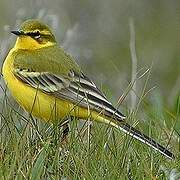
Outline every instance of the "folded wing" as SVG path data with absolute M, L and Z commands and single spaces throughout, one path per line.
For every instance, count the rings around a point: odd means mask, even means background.
M 125 116 L 112 106 L 112 104 L 108 101 L 104 95 L 96 86 L 93 82 L 82 73 L 77 73 L 73 71 L 70 71 L 67 76 L 63 76 L 57 75 L 47 72 L 37 72 L 29 71 L 26 69 L 16 69 L 15 74 L 20 80 L 33 87 L 33 88 L 37 88 L 42 91 L 58 98 L 60 98 L 71 101 L 73 103 L 86 108 L 89 108 L 98 112 L 102 112 L 105 115 L 121 121 L 121 120 L 125 118 Z

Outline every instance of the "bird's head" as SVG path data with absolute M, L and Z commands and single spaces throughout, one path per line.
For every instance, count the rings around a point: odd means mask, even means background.
M 27 49 L 32 50 L 55 45 L 56 43 L 55 37 L 48 26 L 44 24 L 37 20 L 28 20 L 24 22 L 23 22 L 20 27 L 19 30 L 15 31 L 10 31 L 14 34 L 18 36 L 15 46 L 15 48 L 20 49 Z

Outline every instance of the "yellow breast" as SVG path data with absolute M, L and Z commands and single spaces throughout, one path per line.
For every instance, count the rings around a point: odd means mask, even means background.
M 3 65 L 3 76 L 8 88 L 10 91 L 12 95 L 22 107 L 36 117 L 43 119 L 47 121 L 58 120 L 62 119 L 68 115 L 80 117 L 78 118 L 86 118 L 86 120 L 89 113 L 87 109 L 76 107 L 71 102 L 63 100 L 63 99 L 56 98 L 43 92 L 31 87 L 20 80 L 15 76 L 13 72 L 14 68 L 13 64 L 14 58 L 12 54 L 14 50 L 13 48 L 8 55 Z M 96 112 L 94 115 L 96 114 L 97 117 L 97 113 Z

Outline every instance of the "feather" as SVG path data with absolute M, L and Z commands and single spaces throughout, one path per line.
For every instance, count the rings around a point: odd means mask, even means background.
M 55 96 L 58 98 L 61 98 L 72 101 L 75 104 L 77 104 L 84 107 L 89 108 L 92 110 L 96 110 L 98 112 L 103 112 L 103 114 L 115 119 L 120 120 L 120 121 L 126 117 L 116 109 L 113 106 L 107 99 L 103 93 L 96 87 L 96 85 L 83 74 L 78 74 L 78 73 L 71 70 L 68 74 L 68 76 L 59 75 L 51 74 L 53 73 L 43 72 L 40 73 L 36 72 L 31 72 L 24 70 L 20 69 L 16 69 L 16 76 L 26 83 L 33 87 Z

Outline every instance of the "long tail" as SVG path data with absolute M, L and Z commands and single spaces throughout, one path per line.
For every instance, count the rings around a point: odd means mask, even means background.
M 118 125 L 115 123 L 111 121 L 110 124 L 118 129 L 122 130 L 125 133 L 140 141 L 145 144 L 151 147 L 159 152 L 165 156 L 170 159 L 174 159 L 175 157 L 172 152 L 169 151 L 169 150 L 158 143 L 157 142 L 146 135 L 142 133 L 138 130 L 132 127 L 128 124 L 124 122 L 118 123 Z

